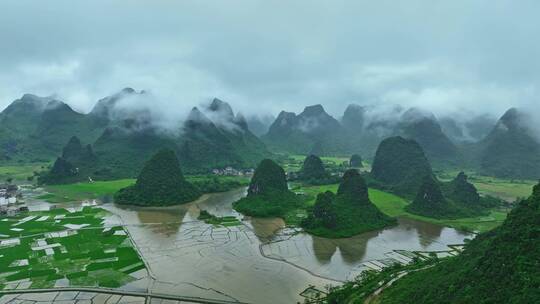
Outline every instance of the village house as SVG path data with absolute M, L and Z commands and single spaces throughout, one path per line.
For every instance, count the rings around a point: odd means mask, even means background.
M 236 169 L 232 167 L 229 166 L 222 169 L 216 168 L 215 168 L 211 170 L 212 174 L 216 175 L 227 176 L 249 176 L 253 175 L 254 171 L 255 170 L 251 168 L 249 169 Z

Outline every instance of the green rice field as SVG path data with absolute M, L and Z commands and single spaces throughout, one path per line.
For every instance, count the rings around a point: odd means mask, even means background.
M 47 288 L 59 285 L 65 286 L 106 287 L 112 288 L 121 286 L 137 279 L 130 274 L 146 268 L 122 226 L 110 227 L 103 227 L 103 220 L 106 212 L 100 208 L 92 207 L 85 207 L 81 210 L 68 209 L 55 209 L 45 212 L 31 212 L 12 217 L 5 217 L 0 220 L 0 289 L 9 288 Z

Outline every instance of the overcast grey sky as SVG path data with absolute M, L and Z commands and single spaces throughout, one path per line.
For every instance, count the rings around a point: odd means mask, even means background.
M 478 112 L 486 111 L 498 115 L 510 106 L 533 106 L 540 103 L 540 1 L 474 1 L 468 0 L 384 1 L 231 1 L 149 1 L 57 1 L 1 0 L 0 5 L 0 104 L 2 108 L 26 92 L 44 95 L 55 94 L 78 110 L 87 112 L 98 99 L 127 87 L 152 91 L 154 98 L 152 106 L 177 114 L 215 96 L 230 102 L 236 109 L 248 113 L 262 110 L 276 112 L 280 110 L 299 111 L 306 105 L 321 103 L 334 115 L 341 114 L 347 104 L 399 103 L 406 105 L 419 105 L 438 113 L 465 109 Z

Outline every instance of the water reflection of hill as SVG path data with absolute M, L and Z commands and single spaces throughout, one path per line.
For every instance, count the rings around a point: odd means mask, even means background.
M 326 264 L 329 263 L 332 257 L 337 249 L 337 244 L 331 240 L 313 236 L 312 241 L 313 252 L 318 262 L 322 264 Z
M 272 240 L 277 231 L 285 227 L 285 223 L 283 219 L 279 218 L 251 218 L 250 221 L 253 231 L 255 235 L 261 243 L 264 243 Z
M 168 237 L 176 234 L 179 230 L 186 214 L 190 206 L 185 205 L 172 208 L 148 209 L 141 209 L 136 211 L 140 223 L 145 225 L 146 228 L 154 233 L 164 235 Z
M 398 219 L 400 226 L 401 226 L 408 231 L 415 231 L 417 235 L 420 244 L 424 249 L 428 247 L 434 242 L 440 238 L 444 227 L 425 222 L 417 221 L 412 220 L 407 218 L 400 218 Z
M 312 243 L 314 255 L 319 263 L 324 264 L 329 263 L 336 252 L 338 248 L 342 259 L 347 264 L 352 265 L 358 263 L 364 258 L 369 240 L 377 236 L 380 232 L 374 231 L 361 234 L 350 238 L 338 239 L 330 239 L 312 236 Z

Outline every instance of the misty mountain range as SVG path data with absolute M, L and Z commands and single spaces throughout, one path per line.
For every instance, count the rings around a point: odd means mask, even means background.
M 163 128 L 159 117 L 155 117 L 150 107 L 133 109 L 127 106 L 132 98 L 144 98 L 146 92 L 127 88 L 115 94 L 99 100 L 89 114 L 78 113 L 65 103 L 50 97 L 43 97 L 27 94 L 11 103 L 0 115 L 0 155 L 3 162 L 49 162 L 60 156 L 63 148 L 74 135 L 84 145 L 90 144 L 97 159 L 86 172 L 102 174 L 97 178 L 110 178 L 134 176 L 147 158 L 161 148 L 166 147 L 176 151 L 186 172 L 207 172 L 212 168 L 229 166 L 240 167 L 253 167 L 258 161 L 275 153 L 313 154 L 321 156 L 347 156 L 356 153 L 371 159 L 383 138 L 397 135 L 417 141 L 435 167 L 440 166 L 470 167 L 490 175 L 518 178 L 538 178 L 540 174 L 540 144 L 527 127 L 528 115 L 516 109 L 509 109 L 497 123 L 486 116 L 471 117 L 463 122 L 446 116 L 439 120 L 434 114 L 417 108 L 349 105 L 340 119 L 333 118 L 321 105 L 308 106 L 299 114 L 283 111 L 275 119 L 268 113 L 245 117 L 233 111 L 229 104 L 216 98 L 209 104 L 194 108 L 173 127 Z
M 306 154 L 314 154 L 322 156 L 361 154 L 367 158 L 372 158 L 378 146 L 382 140 L 391 136 L 400 136 L 417 141 L 423 149 L 432 164 L 436 167 L 447 166 L 472 168 L 484 174 L 513 178 L 540 178 L 540 144 L 533 130 L 529 127 L 531 119 L 527 113 L 514 108 L 508 110 L 499 121 L 492 120 L 487 116 L 476 116 L 460 122 L 449 117 L 444 117 L 441 121 L 432 113 L 416 108 L 405 109 L 399 106 L 387 107 L 368 107 L 352 104 L 347 107 L 341 119 L 337 120 L 326 112 L 321 105 L 308 106 L 298 116 L 294 113 L 282 111 L 262 139 L 272 151 Z
M 0 114 L 0 135 L 1 157 L 4 162 L 40 162 L 51 161 L 61 155 L 63 148 L 74 135 L 83 145 L 91 144 L 98 160 L 86 172 L 98 173 L 98 178 L 109 178 L 134 176 L 149 157 L 158 150 L 167 147 L 176 150 L 186 171 L 207 171 L 215 167 L 233 166 L 238 167 L 252 167 L 261 159 L 270 155 L 264 144 L 248 130 L 246 120 L 240 115 L 235 115 L 228 104 L 216 98 L 202 109 L 193 108 L 185 120 L 174 130 L 165 130 L 158 125 L 148 110 L 127 111 L 117 107 L 118 103 L 127 98 L 146 93 L 127 88 L 118 93 L 100 100 L 89 114 L 82 114 L 75 111 L 67 104 L 52 98 L 45 98 L 27 94 L 15 101 Z

